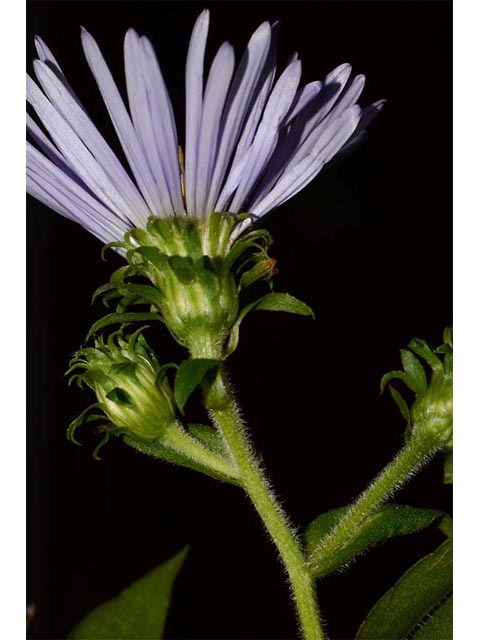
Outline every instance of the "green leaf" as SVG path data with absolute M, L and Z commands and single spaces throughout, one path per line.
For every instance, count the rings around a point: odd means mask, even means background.
M 231 330 L 230 337 L 226 351 L 226 355 L 231 355 L 238 346 L 240 324 L 248 313 L 253 310 L 274 311 L 280 311 L 298 314 L 305 316 L 314 316 L 312 309 L 305 303 L 286 293 L 270 293 L 255 301 L 244 306 L 241 310 Z
M 426 621 L 412 637 L 412 640 L 451 640 L 453 637 L 453 595 L 450 595 Z
M 262 297 L 254 307 L 255 310 L 272 311 L 279 311 L 314 317 L 313 311 L 307 304 L 287 293 L 271 293 Z
M 223 362 L 219 360 L 209 359 L 191 359 L 181 363 L 177 372 L 174 385 L 174 397 L 179 410 L 183 413 L 184 407 L 188 399 L 197 386 L 201 383 L 207 373 L 213 369 L 219 367 Z
M 385 505 L 367 519 L 359 529 L 353 533 L 350 539 L 330 557 L 312 567 L 315 576 L 319 577 L 327 574 L 339 568 L 350 560 L 370 547 L 389 538 L 414 533 L 428 526 L 444 515 L 441 511 L 430 509 L 423 509 L 399 505 Z M 306 551 L 309 556 L 325 537 L 326 538 L 340 519 L 347 511 L 349 507 L 343 507 L 331 510 L 317 517 L 306 529 L 304 536 Z
M 225 455 L 225 447 L 223 439 L 218 430 L 211 426 L 197 423 L 192 423 L 187 425 L 187 432 L 194 437 L 211 450 L 222 455 Z
M 163 321 L 160 315 L 156 313 L 144 313 L 128 312 L 126 313 L 112 313 L 105 316 L 93 324 L 88 333 L 86 339 L 87 342 L 91 336 L 102 328 L 115 324 L 124 324 L 136 322 L 141 322 L 153 320 L 163 322 Z
M 404 640 L 408 638 L 431 638 L 437 640 L 445 640 L 451 637 L 451 628 L 448 628 L 448 612 L 444 609 L 439 615 L 439 620 L 429 624 L 429 620 L 440 610 L 452 592 L 452 539 L 448 538 L 434 552 L 423 558 L 409 569 L 385 595 L 376 603 L 361 626 L 357 635 L 357 640 Z M 436 622 L 443 625 L 441 635 L 428 635 Z
M 69 634 L 69 640 L 157 640 L 162 638 L 169 607 L 173 585 L 185 559 L 188 550 L 187 546 L 180 552 L 130 585 L 115 598 L 104 603 L 88 614 Z
M 453 484 L 453 451 L 450 451 L 445 454 L 444 467 L 444 476 L 443 480 L 444 484 Z

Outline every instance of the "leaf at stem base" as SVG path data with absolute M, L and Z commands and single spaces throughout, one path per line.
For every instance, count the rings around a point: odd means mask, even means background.
M 116 597 L 102 604 L 88 614 L 68 635 L 68 640 L 160 640 L 163 636 L 164 629 L 170 603 L 173 585 L 185 559 L 188 550 L 186 546 L 182 551 L 146 574 L 129 586 Z

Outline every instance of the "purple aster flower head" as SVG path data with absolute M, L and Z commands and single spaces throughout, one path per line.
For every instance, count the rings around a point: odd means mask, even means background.
M 202 11 L 194 26 L 187 55 L 185 78 L 186 98 L 185 142 L 180 146 L 172 104 L 151 42 L 130 28 L 124 39 L 125 74 L 128 102 L 126 106 L 97 43 L 84 28 L 81 34 L 83 49 L 119 139 L 132 174 L 127 171 L 89 117 L 50 50 L 40 38 L 35 38 L 39 58 L 33 62 L 37 82 L 27 76 L 27 98 L 44 129 L 27 113 L 27 129 L 34 144 L 27 142 L 27 192 L 55 211 L 79 223 L 103 242 L 120 241 L 131 228 L 145 228 L 150 218 L 186 217 L 200 221 L 207 220 L 213 211 L 233 213 L 247 212 L 258 219 L 288 200 L 307 185 L 334 157 L 344 154 L 364 139 L 366 127 L 384 104 L 381 100 L 362 110 L 357 103 L 366 81 L 363 75 L 351 77 L 351 65 L 341 64 L 323 80 L 301 85 L 301 62 L 294 53 L 283 71 L 277 71 L 276 50 L 278 24 L 262 23 L 252 36 L 243 55 L 236 65 L 233 47 L 227 42 L 221 45 L 207 74 L 204 63 L 210 12 Z

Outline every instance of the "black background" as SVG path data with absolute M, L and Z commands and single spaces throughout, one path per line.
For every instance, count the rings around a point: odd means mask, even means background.
M 321 512 L 350 501 L 399 448 L 404 424 L 390 398 L 378 396 L 380 375 L 399 365 L 398 351 L 415 335 L 439 343 L 443 327 L 451 320 L 451 3 L 447 2 L 28 2 L 28 61 L 34 58 L 33 35 L 38 32 L 50 46 L 93 119 L 118 151 L 113 130 L 81 51 L 78 27 L 82 24 L 96 37 L 118 82 L 122 82 L 122 40 L 130 25 L 153 40 L 178 115 L 183 122 L 183 69 L 191 26 L 204 5 L 211 9 L 210 57 L 225 37 L 233 43 L 238 54 L 260 21 L 281 19 L 280 51 L 284 61 L 293 50 L 300 51 L 304 81 L 320 79 L 335 66 L 347 60 L 368 77 L 362 105 L 384 96 L 389 103 L 371 128 L 370 141 L 352 157 L 325 172 L 265 222 L 275 239 L 273 253 L 280 266 L 275 289 L 295 294 L 315 308 L 316 320 L 278 314 L 253 314 L 243 325 L 240 348 L 231 360 L 231 370 L 250 430 L 284 506 L 300 528 Z M 106 281 L 120 257 L 101 262 L 99 241 L 30 198 L 28 204 L 28 380 L 29 384 L 28 481 L 28 601 L 36 603 L 37 613 L 28 633 L 30 638 L 61 638 L 89 610 L 189 543 L 192 548 L 175 590 L 167 631 L 168 638 L 295 638 L 296 625 L 280 562 L 249 502 L 240 491 L 191 472 L 143 457 L 114 440 L 97 463 L 89 455 L 96 438 L 84 430 L 84 448 L 73 446 L 64 439 L 66 424 L 93 400 L 86 392 L 68 388 L 62 377 L 70 356 L 102 309 L 89 303 L 93 290 Z M 373 603 L 414 562 L 442 539 L 437 531 L 429 531 L 385 544 L 355 562 L 347 573 L 334 575 L 319 583 L 319 599 L 331 639 L 350 638 Z M 396 496 L 400 503 L 450 509 L 450 489 L 441 485 L 442 463 L 436 459 Z M 148 334 L 165 361 L 178 355 L 165 333 Z

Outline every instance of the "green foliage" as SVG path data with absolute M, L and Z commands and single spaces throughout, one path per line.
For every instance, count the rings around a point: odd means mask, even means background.
M 374 545 L 393 537 L 414 533 L 430 525 L 444 515 L 441 511 L 430 509 L 423 509 L 399 505 L 385 505 L 369 517 L 365 521 L 335 553 L 311 568 L 316 578 L 325 575 L 343 566 L 353 558 Z M 304 538 L 306 551 L 308 555 L 327 538 L 342 516 L 348 511 L 349 507 L 341 507 L 327 512 L 317 517 L 305 530 Z
M 229 355 L 236 349 L 239 339 L 239 331 L 242 321 L 249 312 L 254 310 L 259 311 L 278 311 L 296 314 L 298 315 L 314 317 L 313 310 L 305 303 L 289 294 L 280 292 L 278 293 L 270 293 L 255 301 L 246 305 L 242 308 L 234 325 L 233 325 L 227 350 L 227 355 Z
M 307 304 L 291 295 L 287 293 L 269 293 L 261 298 L 255 306 L 255 310 L 260 311 L 279 311 L 301 315 L 314 317 L 313 311 Z
M 208 372 L 218 367 L 223 363 L 219 360 L 209 359 L 190 359 L 192 360 L 183 361 L 180 365 L 177 372 L 174 385 L 174 397 L 179 410 L 183 413 L 184 407 L 188 399 L 197 386 L 202 382 Z
M 115 598 L 104 603 L 89 613 L 69 634 L 69 640 L 158 640 L 162 638 L 170 603 L 173 586 L 176 578 L 184 562 L 188 549 L 184 548 L 181 552 L 174 556 L 133 583 L 123 591 Z
M 451 615 L 451 596 L 453 587 L 452 556 L 452 538 L 450 537 L 432 553 L 423 558 L 410 568 L 397 582 L 374 606 L 361 626 L 357 635 L 357 640 L 406 640 L 415 639 L 448 640 L 452 638 Z

